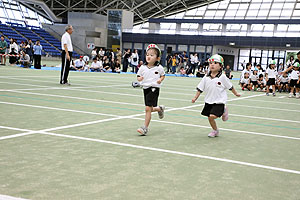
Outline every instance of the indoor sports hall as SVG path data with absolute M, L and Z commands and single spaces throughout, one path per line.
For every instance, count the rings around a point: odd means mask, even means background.
M 61 1 L 51 0 L 0 0 L 0 57 L 0 200 L 54 199 L 149 200 L 300 200 L 300 71 L 300 0 L 224 0 L 220 1 L 210 0 L 134 0 L 82 0 L 78 1 L 66 0 Z M 209 117 L 203 115 L 212 86 L 217 89 L 212 98 L 217 98 L 224 88 L 227 99 L 221 114 L 215 120 L 218 133 L 212 136 L 210 132 L 215 130 L 210 117 L 215 114 L 212 110 Z M 149 86 L 153 90 L 159 88 L 158 104 L 149 105 L 145 91 L 149 88 L 146 84 L 147 72 L 160 67 L 163 71 L 159 77 L 163 82 L 157 86 Z M 150 125 L 145 126 L 149 106 L 159 113 L 152 112 Z M 155 52 L 157 61 L 152 67 L 151 52 Z M 214 66 L 220 66 L 218 74 L 214 77 Z M 230 86 L 223 88 L 222 76 Z M 215 80 L 218 84 L 202 86 L 209 83 Z M 71 40 L 65 39 L 64 34 L 69 34 Z M 141 126 L 145 128 L 146 132 L 139 132 Z M 228 120 L 223 117 L 228 109 Z M 198 91 L 200 96 L 192 103 Z M 270 81 L 274 76 L 274 84 Z

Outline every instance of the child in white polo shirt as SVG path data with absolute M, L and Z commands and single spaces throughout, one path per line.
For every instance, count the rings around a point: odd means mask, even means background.
M 219 136 L 219 131 L 216 124 L 215 119 L 222 117 L 223 122 L 228 120 L 228 109 L 225 105 L 227 100 L 227 94 L 226 89 L 232 90 L 232 93 L 238 97 L 241 97 L 234 88 L 232 84 L 226 76 L 222 73 L 222 69 L 224 65 L 224 60 L 222 56 L 217 54 L 212 56 L 209 60 L 209 65 L 210 71 L 200 82 L 197 87 L 197 92 L 195 96 L 192 100 L 194 104 L 202 92 L 206 92 L 205 99 L 205 105 L 203 109 L 201 114 L 208 117 L 209 122 L 213 130 L 208 134 L 208 137 L 215 137 Z
M 265 74 L 266 78 L 267 86 L 266 95 L 269 96 L 269 87 L 271 86 L 272 88 L 273 96 L 276 96 L 275 91 L 275 82 L 278 74 L 276 68 L 275 70 L 276 61 L 274 60 L 273 59 L 269 65 L 269 68 L 267 69 Z
M 159 117 L 161 120 L 164 116 L 164 112 L 165 106 L 161 105 L 162 106 L 157 106 L 159 92 L 161 84 L 165 77 L 165 73 L 163 68 L 159 63 L 161 55 L 161 52 L 158 46 L 154 44 L 149 44 L 146 50 L 146 63 L 139 68 L 137 75 L 137 81 L 141 82 L 141 86 L 143 86 L 144 97 L 145 107 L 146 105 L 145 112 L 145 121 L 143 126 L 136 131 L 143 135 L 147 134 L 151 118 L 151 112 L 158 112 Z
M 294 91 L 295 89 L 296 97 L 296 98 L 300 98 L 299 94 L 300 88 L 300 74 L 299 70 L 300 64 L 297 62 L 296 61 L 293 65 L 294 68 L 293 69 L 290 75 L 290 86 L 291 92 L 290 90 L 289 98 L 292 98 L 293 96 Z

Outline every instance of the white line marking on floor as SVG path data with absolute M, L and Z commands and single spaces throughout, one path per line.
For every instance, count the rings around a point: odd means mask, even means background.
M 4 136 L 0 137 L 0 140 L 4 140 L 13 138 L 20 137 L 33 134 L 38 133 L 36 132 L 24 132 L 26 133 L 21 133 L 12 135 Z
M 265 110 L 265 109 L 270 110 L 281 111 L 296 112 L 300 112 L 300 110 L 292 110 L 288 109 L 276 108 L 265 107 L 253 106 L 242 105 L 234 104 L 228 104 L 226 105 L 235 106 L 242 107 L 246 108 L 245 107 L 249 108 L 253 108 Z
M 287 97 L 285 96 L 281 96 L 277 98 L 282 98 L 280 99 Z
M 0 126 L 1 129 L 4 129 L 13 130 L 26 132 L 27 131 L 32 131 L 30 130 L 25 129 L 10 127 L 4 126 Z
M 57 97 L 62 98 L 67 98 L 74 99 L 91 101 L 100 102 L 111 103 L 116 104 L 120 104 L 134 106 L 138 106 L 143 107 L 146 105 L 142 104 L 138 104 L 122 102 L 109 101 L 107 100 L 93 99 L 78 97 L 69 96 L 59 95 L 48 94 L 40 93 L 36 93 L 20 91 L 13 91 L 9 90 L 7 91 L 18 93 L 28 94 L 32 95 L 45 96 Z M 245 118 L 260 119 L 274 121 L 282 121 L 294 123 L 300 123 L 300 121 L 289 120 L 283 119 L 279 119 L 254 116 L 249 116 L 245 115 L 233 114 L 231 113 L 228 115 L 232 116 L 243 117 Z M 186 108 L 181 108 L 181 110 L 195 112 L 199 113 L 201 111 L 199 110 L 194 110 Z M 203 104 L 197 104 L 199 107 L 205 105 Z M 168 110 L 173 109 L 175 109 L 172 107 L 168 107 Z M 244 99 L 246 99 L 245 97 Z
M 102 116 L 106 116 L 115 117 L 116 115 L 107 114 L 101 113 L 97 113 L 93 112 L 83 111 L 77 110 L 67 109 L 52 107 L 41 106 L 26 104 L 15 103 L 7 102 L 0 101 L 0 104 L 4 104 L 15 105 L 29 107 L 40 108 L 44 109 L 57 110 L 63 111 L 74 112 L 88 114 L 98 115 Z
M 193 157 L 211 160 L 218 161 L 235 164 L 254 167 L 259 168 L 270 170 L 283 172 L 295 174 L 300 174 L 300 171 L 293 170 L 276 167 L 258 164 L 251 163 L 240 161 L 232 160 L 223 158 L 219 158 L 215 157 L 196 154 L 182 152 L 176 151 L 157 148 L 143 146 L 124 143 L 110 141 L 98 139 L 87 138 L 83 137 L 60 134 L 59 134 L 44 132 L 39 133 L 41 134 L 55 136 L 69 138 L 88 141 L 103 143 L 121 146 L 134 148 L 139 149 L 161 152 L 178 155 L 184 156 Z
M 16 197 L 5 195 L 1 195 L 0 193 L 0 200 L 27 200 L 27 199 Z

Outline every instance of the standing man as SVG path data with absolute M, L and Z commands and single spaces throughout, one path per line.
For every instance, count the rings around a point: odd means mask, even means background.
M 71 39 L 71 35 L 73 32 L 73 28 L 71 25 L 67 25 L 65 29 L 66 32 L 62 35 L 61 41 L 62 49 L 62 60 L 61 71 L 61 75 L 60 84 L 63 84 L 70 85 L 68 82 L 68 76 L 70 67 L 70 63 L 72 56 L 73 48 Z
M 0 54 L 6 54 L 7 47 L 7 43 L 4 39 L 4 36 L 1 36 L 0 47 Z M 1 65 L 5 65 L 6 63 L 6 55 L 0 55 L 1 59 Z

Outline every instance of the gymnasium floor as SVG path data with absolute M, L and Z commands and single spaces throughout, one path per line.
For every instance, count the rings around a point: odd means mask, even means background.
M 59 71 L 35 70 L 9 66 L 0 66 L 0 194 L 18 198 L 31 199 L 141 199 L 145 200 L 170 199 L 205 199 L 282 200 L 299 200 L 300 196 L 300 106 L 300 100 L 287 98 L 288 94 L 283 93 L 267 97 L 264 93 L 243 91 L 237 86 L 238 80 L 232 81 L 242 96 L 238 98 L 228 91 L 229 120 L 227 122 L 217 121 L 221 136 L 217 138 L 207 138 L 210 128 L 207 118 L 200 115 L 202 109 L 204 96 L 200 96 L 196 104 L 192 104 L 191 100 L 195 94 L 195 88 L 200 80 L 196 78 L 166 77 L 162 87 L 159 100 L 160 104 L 166 105 L 166 111 L 164 120 L 159 120 L 157 114 L 153 113 L 149 135 L 140 137 L 136 131 L 144 123 L 144 109 L 142 89 L 131 87 L 131 82 L 135 80 L 135 75 L 121 74 L 70 72 L 71 86 L 59 86 Z

